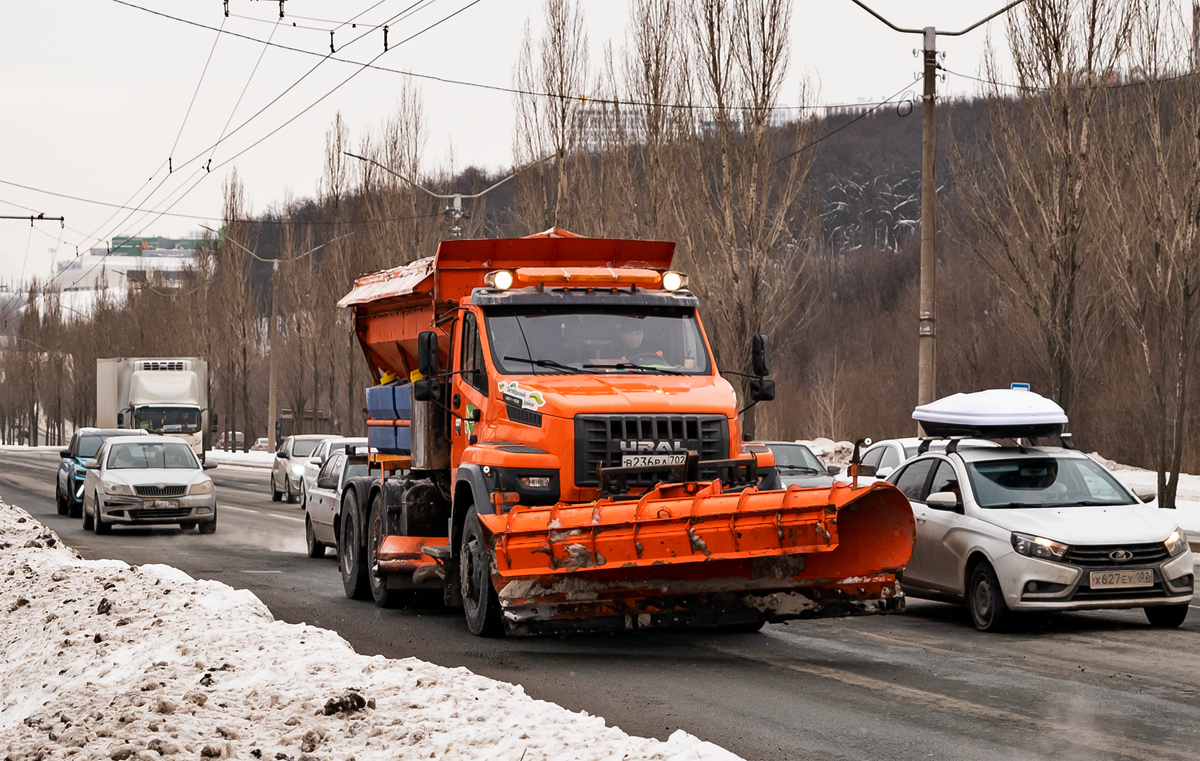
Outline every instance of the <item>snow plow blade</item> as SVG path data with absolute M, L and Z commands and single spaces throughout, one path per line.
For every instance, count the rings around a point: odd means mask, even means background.
M 752 627 L 760 622 L 894 612 L 903 609 L 903 595 L 895 578 L 912 556 L 914 519 L 907 499 L 891 484 L 879 482 L 858 490 L 837 482 L 833 487 L 763 491 L 750 487 L 738 492 L 724 492 L 720 482 L 660 485 L 637 499 L 602 499 L 592 503 L 533 507 L 518 505 L 506 514 L 480 516 L 497 558 L 493 578 L 510 635 L 678 626 Z

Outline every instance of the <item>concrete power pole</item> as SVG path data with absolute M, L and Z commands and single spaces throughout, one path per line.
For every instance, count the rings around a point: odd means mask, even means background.
M 936 157 L 937 145 L 936 126 L 937 36 L 961 36 L 1007 12 L 1025 0 L 1016 0 L 977 22 L 957 32 L 942 32 L 931 26 L 918 29 L 898 27 L 859 0 L 850 0 L 893 30 L 905 34 L 920 34 L 923 38 L 923 82 L 922 195 L 920 270 L 920 294 L 918 324 L 918 404 L 926 404 L 936 399 L 936 299 L 937 288 L 936 267 L 936 190 L 937 180 Z M 918 424 L 918 434 L 923 433 Z
M 268 416 L 267 427 L 268 451 L 275 452 L 277 445 L 275 432 L 276 428 L 277 406 L 276 373 L 277 364 L 275 351 L 278 314 L 278 279 L 279 261 L 275 259 L 272 263 L 272 304 L 270 320 L 267 333 L 268 339 L 269 377 L 268 400 Z

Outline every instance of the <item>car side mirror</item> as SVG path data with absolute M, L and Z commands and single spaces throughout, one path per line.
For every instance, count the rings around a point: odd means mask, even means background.
M 928 506 L 939 510 L 952 511 L 956 511 L 959 506 L 959 496 L 946 490 L 929 495 L 925 501 Z
M 69 449 L 64 449 L 59 451 L 60 458 L 65 459 L 69 458 L 71 455 Z
M 205 461 L 202 465 L 204 470 L 210 470 L 218 467 L 218 463 L 214 462 Z
M 275 454 L 277 458 L 287 460 L 288 458 L 287 454 L 283 451 L 279 451 Z
M 886 478 L 895 472 L 895 468 L 888 466 L 878 467 L 876 472 L 877 478 Z
M 826 469 L 827 474 L 831 476 L 836 476 L 840 474 L 841 470 L 840 466 L 832 465 L 828 465 Z
M 424 331 L 419 334 L 418 341 L 418 369 L 423 379 L 431 378 L 438 373 L 438 347 L 437 334 L 433 331 Z
M 1132 487 L 1132 491 L 1137 498 L 1146 503 L 1153 501 L 1157 496 L 1157 491 L 1155 486 L 1145 485 L 1140 485 Z
M 770 356 L 769 337 L 764 333 L 756 333 L 752 338 L 752 361 L 753 373 L 758 376 L 764 377 L 770 374 Z
M 99 462 L 95 459 L 90 459 L 85 462 L 85 468 L 91 470 L 99 469 Z
M 323 459 L 318 456 L 310 457 L 308 461 L 310 464 L 319 465 L 323 464 Z

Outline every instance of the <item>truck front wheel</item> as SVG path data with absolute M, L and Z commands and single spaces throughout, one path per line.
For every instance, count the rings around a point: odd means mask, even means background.
M 367 599 L 370 595 L 368 580 L 369 570 L 366 566 L 360 541 L 361 532 L 357 524 L 360 522 L 355 494 L 351 493 L 345 497 L 342 507 L 341 528 L 337 550 L 342 581 L 345 595 L 351 599 Z
M 473 506 L 466 516 L 462 534 L 462 542 L 459 553 L 461 586 L 465 619 L 472 634 L 485 637 L 494 637 L 503 635 L 500 604 L 491 580 L 489 552 L 477 512 Z

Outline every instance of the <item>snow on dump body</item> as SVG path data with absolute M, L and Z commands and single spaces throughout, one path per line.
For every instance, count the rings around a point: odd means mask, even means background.
M 361 656 L 332 631 L 277 621 L 252 593 L 212 581 L 197 581 L 170 566 L 129 566 L 119 561 L 85 561 L 24 511 L 0 502 L 0 602 L 4 617 L 0 640 L 0 754 L 15 760 L 51 758 L 152 760 L 180 758 L 403 759 L 592 759 L 731 760 L 737 756 L 678 730 L 666 742 L 630 736 L 594 717 L 526 696 L 520 687 L 411 658 L 400 660 Z

